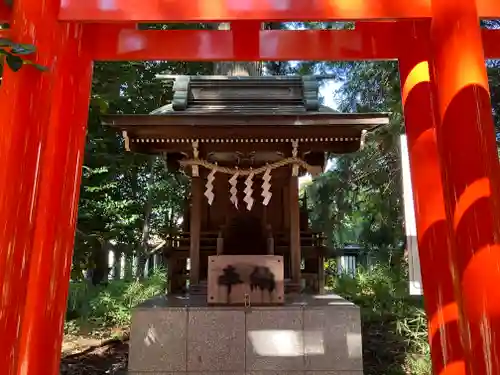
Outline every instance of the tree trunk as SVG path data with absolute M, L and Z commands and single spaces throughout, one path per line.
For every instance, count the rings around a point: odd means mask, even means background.
M 215 64 L 214 71 L 214 75 L 233 76 L 258 76 L 262 75 L 262 62 L 220 62 Z
M 110 270 L 108 262 L 108 256 L 110 248 L 110 243 L 107 241 L 99 241 L 99 244 L 93 248 L 92 255 L 92 259 L 93 267 L 91 270 L 91 281 L 94 286 L 104 284 L 102 285 L 107 285 L 109 272 Z
M 111 246 L 110 242 L 97 235 L 89 235 L 76 228 L 76 233 L 90 241 L 91 250 L 90 259 L 90 265 L 84 273 L 84 277 L 86 281 L 91 282 L 94 286 L 108 283 L 108 279 L 110 268 L 108 262 L 108 256 Z
M 138 253 L 137 267 L 137 273 L 136 275 L 138 279 L 143 279 L 145 275 L 145 269 L 147 261 L 149 257 L 149 252 L 148 243 L 150 235 L 150 220 L 152 211 L 153 203 L 154 165 L 155 157 L 151 157 L 148 162 L 148 166 L 149 174 L 147 185 L 147 199 L 144 211 L 144 215 L 142 231 L 140 251 L 139 249 Z

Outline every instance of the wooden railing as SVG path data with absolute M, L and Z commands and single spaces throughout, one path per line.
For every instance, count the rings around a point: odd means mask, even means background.
M 190 232 L 180 232 L 180 233 L 167 237 L 167 243 L 165 247 L 168 249 L 173 249 L 177 251 L 189 251 L 190 247 Z M 219 236 L 219 231 L 204 231 L 200 233 L 200 249 L 204 249 L 216 251 L 217 244 L 217 240 Z
M 301 249 L 303 256 L 314 255 L 326 251 L 325 236 L 321 233 L 309 231 L 303 231 L 300 236 L 301 242 Z M 167 243 L 165 247 L 168 256 L 172 256 L 189 257 L 190 243 L 190 232 L 183 232 L 167 237 Z M 200 233 L 200 252 L 210 255 L 216 255 L 218 247 L 221 248 L 220 231 L 204 231 Z M 279 232 L 274 234 L 273 238 L 274 246 L 274 254 L 280 255 L 288 252 L 290 239 L 289 232 Z

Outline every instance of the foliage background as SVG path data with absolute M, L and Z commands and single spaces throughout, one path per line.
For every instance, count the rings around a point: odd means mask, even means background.
M 399 148 L 398 139 L 404 129 L 397 64 L 393 62 L 312 62 L 263 62 L 264 72 L 271 75 L 296 74 L 332 74 L 341 85 L 335 92 L 324 92 L 325 95 L 334 95 L 339 109 L 345 112 L 391 112 L 391 124 L 370 135 L 364 149 L 349 155 L 331 155 L 332 168 L 304 187 L 312 228 L 326 233 L 329 247 L 336 248 L 352 243 L 360 244 L 373 261 L 372 267 L 360 270 L 355 278 L 333 277 L 334 263 L 330 261 L 328 287 L 359 305 L 362 310 L 365 359 L 365 373 L 370 374 L 430 374 L 425 315 L 422 309 L 422 300 L 408 297 Z M 125 270 L 125 280 L 108 282 L 108 250 L 112 248 L 130 258 L 135 254 L 142 266 L 151 251 L 151 243 L 179 230 L 189 183 L 183 175 L 167 172 L 163 158 L 125 153 L 121 135 L 101 125 L 101 114 L 146 114 L 172 100 L 172 84 L 155 79 L 156 74 L 212 74 L 215 63 L 153 62 L 98 63 L 95 69 L 80 200 L 66 328 L 67 335 L 79 334 L 86 326 L 128 327 L 131 307 L 164 290 L 165 273 L 160 270 L 144 281 L 141 272 L 134 275 L 131 269 Z M 489 60 L 488 65 L 493 112 L 498 135 L 500 131 L 500 63 Z M 353 24 L 297 23 L 269 25 L 274 28 L 351 28 Z M 484 22 L 485 27 L 498 28 L 498 21 Z M 174 25 L 180 27 L 206 28 L 212 25 Z M 147 25 L 148 28 L 171 28 L 173 25 Z M 92 282 L 85 279 L 88 273 Z
M 364 149 L 352 155 L 331 155 L 332 168 L 303 188 L 303 194 L 307 195 L 312 228 L 325 232 L 332 249 L 352 242 L 361 245 L 373 260 L 373 268 L 361 269 L 354 279 L 346 277 L 333 277 L 334 262 L 327 264 L 330 270 L 329 285 L 333 290 L 358 304 L 362 309 L 365 358 L 365 373 L 370 374 L 430 374 L 429 349 L 427 342 L 426 321 L 421 299 L 408 297 L 399 149 L 398 137 L 404 130 L 398 68 L 395 62 L 338 63 L 334 62 L 301 62 L 297 63 L 265 62 L 264 67 L 265 74 L 332 74 L 341 85 L 335 92 L 324 92 L 325 95 L 334 95 L 339 109 L 345 112 L 367 112 L 382 111 L 391 113 L 390 125 L 371 134 Z M 126 62 L 98 64 L 95 72 L 93 100 L 91 108 L 74 261 L 74 278 L 82 279 L 84 270 L 105 268 L 103 255 L 111 244 L 129 256 L 147 254 L 144 237 L 161 237 L 179 230 L 179 220 L 189 184 L 184 177 L 166 172 L 163 159 L 124 153 L 120 135 L 100 125 L 100 114 L 105 113 L 147 113 L 171 100 L 171 85 L 154 79 L 157 73 L 182 74 L 210 74 L 214 69 L 213 63 Z M 93 320 L 106 325 L 126 325 L 130 315 L 130 307 L 161 290 L 162 276 L 158 274 L 148 281 L 118 281 L 106 286 L 89 287 L 77 282 L 72 289 L 68 312 L 72 322 Z M 500 63 L 490 60 L 488 67 L 496 132 L 500 130 Z M 353 27 L 349 24 L 281 24 L 279 27 L 326 28 Z M 103 269 L 96 283 L 104 281 L 106 273 Z M 497 27 L 497 22 L 489 22 L 485 27 Z

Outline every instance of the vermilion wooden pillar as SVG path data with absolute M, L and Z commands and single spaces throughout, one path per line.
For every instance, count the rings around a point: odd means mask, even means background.
M 450 263 L 441 266 L 451 268 L 459 283 L 456 296 L 462 306 L 462 337 L 465 349 L 467 370 L 470 374 L 479 375 L 500 374 L 500 197 L 499 193 L 500 179 L 498 160 L 479 21 L 475 1 L 467 0 L 432 0 L 433 19 L 431 29 L 434 66 L 433 73 L 438 119 L 436 128 L 437 142 L 443 169 L 444 196 L 446 205 L 447 215 L 451 220 L 453 258 Z
M 425 302 L 425 307 L 429 322 L 429 338 L 434 374 L 461 375 L 466 373 L 463 358 L 463 350 L 458 328 L 458 307 L 455 301 L 453 275 L 450 266 L 452 259 L 442 188 L 442 179 L 439 156 L 436 143 L 435 122 L 428 61 L 430 50 L 428 43 L 429 21 L 399 21 L 398 26 L 398 36 L 402 39 L 397 43 L 401 48 L 399 62 L 402 96 L 410 162 L 417 228 L 417 235 Z M 408 44 L 408 37 L 412 40 L 410 48 Z
M 6 70 L 0 93 L 1 112 L 0 157 L 0 335 L 3 341 L 0 356 L 0 367 L 2 374 L 53 374 L 57 374 L 66 302 L 79 188 L 80 167 L 83 154 L 91 72 L 91 62 L 82 53 L 80 27 L 57 23 L 60 0 L 16 0 L 13 12 L 12 36 L 15 41 L 34 44 L 38 51 L 36 62 L 47 67 L 48 72 L 41 72 L 28 65 L 16 74 Z
M 48 72 L 43 73 L 30 66 L 26 66 L 15 74 L 6 67 L 0 92 L 0 267 L 0 336 L 2 341 L 0 353 L 0 368 L 2 374 L 10 375 L 15 373 L 18 362 L 18 341 L 26 295 L 29 266 L 36 212 L 37 192 L 41 170 L 40 166 L 43 134 L 47 124 L 50 105 L 50 91 L 52 74 Z M 12 15 L 11 36 L 14 41 L 36 45 L 38 51 L 37 62 L 43 65 L 51 66 L 53 59 L 52 39 L 56 30 L 56 19 L 59 0 L 49 0 L 42 2 L 35 0 L 15 0 Z
M 92 72 L 92 63 L 86 50 L 82 45 L 83 26 L 75 24 L 61 24 L 55 43 L 57 59 L 53 66 L 54 78 L 51 97 L 51 109 L 41 153 L 40 166 L 39 192 L 36 212 L 34 216 L 35 228 L 31 254 L 28 289 L 21 328 L 19 352 L 19 365 L 16 374 L 45 375 L 59 375 L 59 365 L 71 267 L 80 188 L 81 172 L 86 134 Z

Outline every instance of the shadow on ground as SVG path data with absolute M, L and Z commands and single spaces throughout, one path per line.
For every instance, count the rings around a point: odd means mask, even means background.
M 60 375 L 102 375 L 106 374 L 117 375 L 125 375 L 127 371 L 128 350 L 129 351 L 128 341 L 114 340 L 100 346 L 91 348 L 79 353 L 63 356 L 61 362 Z
M 400 335 L 396 334 L 396 321 L 390 316 L 382 317 L 372 317 L 368 320 L 362 320 L 363 344 L 364 375 L 399 375 L 408 374 L 405 370 L 407 353 L 411 351 L 408 341 Z

